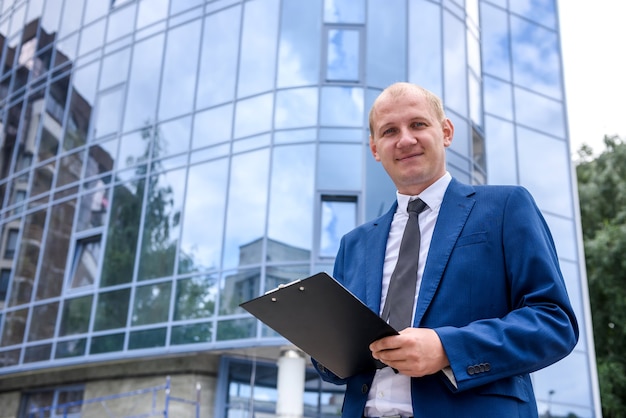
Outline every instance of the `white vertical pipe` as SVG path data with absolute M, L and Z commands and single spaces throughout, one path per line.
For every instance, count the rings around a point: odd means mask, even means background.
M 278 362 L 277 395 L 276 413 L 277 417 L 284 418 L 300 418 L 303 416 L 304 402 L 304 390 L 305 380 L 306 360 L 303 352 L 293 346 L 282 350 Z

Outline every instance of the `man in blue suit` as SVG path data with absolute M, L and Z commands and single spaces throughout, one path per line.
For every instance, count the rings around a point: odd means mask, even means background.
M 440 99 L 429 91 L 408 83 L 397 83 L 384 90 L 374 103 L 370 115 L 370 147 L 375 159 L 381 163 L 397 188 L 397 200 L 386 214 L 351 231 L 342 238 L 334 269 L 334 276 L 375 312 L 382 313 L 406 223 L 408 202 L 418 197 L 428 205 L 417 219 L 421 232 L 417 278 L 412 324 L 398 334 L 371 343 L 372 355 L 389 367 L 341 379 L 314 360 L 314 364 L 324 381 L 347 385 L 342 416 L 351 418 L 366 417 L 538 417 L 538 412 L 529 374 L 561 359 L 571 352 L 578 339 L 578 325 L 568 298 L 551 234 L 531 195 L 520 186 L 469 186 L 454 180 L 446 170 L 445 151 L 453 139 L 454 126 L 446 117 Z

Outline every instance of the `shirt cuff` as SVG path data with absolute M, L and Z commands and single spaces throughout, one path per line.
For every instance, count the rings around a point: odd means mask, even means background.
M 448 366 L 441 370 L 455 388 L 458 389 L 457 383 L 453 372 L 450 366 Z

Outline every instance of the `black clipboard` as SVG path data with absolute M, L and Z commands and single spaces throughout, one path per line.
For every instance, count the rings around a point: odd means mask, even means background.
M 372 357 L 369 346 L 373 341 L 399 333 L 394 329 L 343 286 L 328 274 L 321 272 L 309 277 L 281 286 L 261 296 L 240 304 L 240 306 L 312 357 L 339 377 L 344 378 L 363 372 L 373 371 L 382 364 Z

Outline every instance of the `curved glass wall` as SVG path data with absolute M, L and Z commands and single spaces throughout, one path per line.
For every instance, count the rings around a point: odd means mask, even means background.
M 282 283 L 331 267 L 340 236 L 351 228 L 388 210 L 396 189 L 368 152 L 367 111 L 381 90 L 395 81 L 406 80 L 421 84 L 442 96 L 457 130 L 448 157 L 450 172 L 463 182 L 524 184 L 534 193 L 554 232 L 572 296 L 581 319 L 588 315 L 578 245 L 579 236 L 570 170 L 555 5 L 551 0 L 536 1 L 422 0 L 146 0 L 140 1 L 0 0 L 0 374 L 137 356 L 284 343 L 279 336 L 244 313 L 238 304 Z M 592 416 L 592 370 L 587 335 L 571 357 L 534 377 L 541 406 Z M 582 379 L 567 379 L 568 370 L 587 371 Z M 549 168 L 553 175 L 547 182 L 537 168 Z

